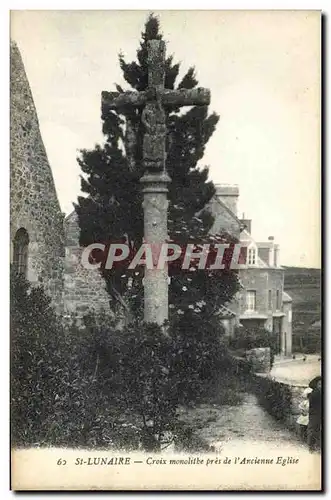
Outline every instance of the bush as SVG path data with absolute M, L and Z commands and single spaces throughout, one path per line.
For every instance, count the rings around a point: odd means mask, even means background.
M 96 369 L 98 364 L 97 351 L 98 345 L 88 330 L 80 330 L 73 323 L 69 330 L 64 329 L 51 307 L 50 301 L 41 287 L 32 287 L 22 276 L 11 273 L 11 301 L 10 305 L 11 327 L 11 438 L 13 446 L 85 446 L 105 444 L 111 441 L 110 430 L 116 417 L 109 409 L 110 405 L 109 390 L 104 391 L 105 384 L 96 379 Z
M 164 434 L 168 431 L 175 432 L 178 425 L 176 414 L 178 405 L 199 400 L 206 389 L 206 385 L 219 378 L 220 372 L 228 367 L 230 361 L 226 351 L 220 340 L 223 330 L 217 321 L 206 323 L 200 315 L 193 312 L 184 314 L 182 319 L 174 321 L 167 326 L 167 336 L 157 324 L 136 323 L 129 326 L 121 337 L 122 344 L 118 351 L 119 376 L 122 386 L 120 393 L 122 397 L 122 402 L 131 412 L 140 416 L 140 429 L 143 445 L 148 450 L 159 450 Z
M 223 342 L 224 336 L 224 330 L 216 317 L 212 317 L 207 321 L 203 315 L 188 310 L 183 316 L 172 317 L 169 329 L 170 334 L 173 340 L 175 353 L 174 360 L 175 369 L 178 377 L 182 403 L 188 403 L 196 401 L 201 395 L 204 390 L 206 384 L 217 378 L 220 372 L 227 370 L 229 363 L 228 351 Z
M 155 324 L 136 323 L 129 326 L 122 337 L 118 360 L 118 376 L 120 383 L 118 395 L 120 404 L 127 409 L 129 413 L 139 417 L 138 423 L 142 444 L 145 449 L 150 451 L 160 449 L 162 439 L 166 431 L 173 431 L 176 418 L 176 412 L 179 400 L 178 379 L 174 364 L 174 344 L 169 336 L 165 335 L 161 328 Z
M 262 378 L 260 377 L 256 379 L 256 385 L 259 401 L 262 407 L 266 409 L 267 412 L 278 420 L 285 421 L 291 409 L 292 395 L 289 386 L 267 378 Z
M 11 282 L 11 410 L 12 442 L 13 446 L 48 446 L 136 448 L 141 444 L 147 450 L 159 450 L 166 431 L 176 432 L 178 404 L 197 401 L 205 391 L 207 385 L 229 367 L 229 361 L 224 346 L 220 341 L 223 331 L 216 320 L 207 322 L 198 314 L 189 313 L 167 325 L 166 334 L 157 324 L 133 323 L 119 332 L 108 317 L 90 315 L 84 318 L 85 328 L 78 328 L 73 321 L 64 328 L 52 309 L 49 300 L 40 287 L 32 287 L 22 276 L 13 275 Z
M 11 280 L 10 323 L 11 331 L 11 412 L 12 440 L 13 444 L 32 444 L 46 438 L 47 431 L 45 423 L 53 412 L 54 396 L 54 387 L 57 387 L 61 374 L 61 358 L 63 350 L 62 343 L 63 337 L 61 328 L 50 305 L 50 301 L 43 292 L 41 288 L 31 288 L 30 284 L 21 276 L 12 273 Z
M 11 421 L 13 446 L 73 446 L 88 447 L 92 446 L 138 447 L 141 439 L 148 448 L 148 437 L 151 441 L 157 436 L 154 448 L 158 446 L 163 434 L 174 418 L 177 403 L 176 388 L 170 369 L 172 351 L 172 341 L 162 333 L 160 328 L 155 325 L 132 325 L 124 332 L 117 332 L 109 321 L 104 321 L 102 316 L 89 316 L 85 318 L 85 330 L 70 324 L 70 330 L 64 329 L 50 306 L 50 301 L 41 288 L 33 288 L 23 277 L 13 274 L 11 281 Z

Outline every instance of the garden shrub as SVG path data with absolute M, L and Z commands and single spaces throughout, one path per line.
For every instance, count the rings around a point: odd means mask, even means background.
M 292 396 L 290 388 L 286 385 L 271 379 L 258 377 L 256 380 L 256 385 L 259 401 L 262 407 L 266 409 L 267 412 L 278 420 L 285 421 L 291 409 Z
M 117 416 L 114 408 L 110 411 L 109 392 L 104 391 L 104 383 L 100 385 L 101 378 L 96 382 L 97 345 L 87 329 L 83 330 L 70 323 L 70 330 L 63 328 L 59 319 L 54 313 L 48 298 L 41 287 L 32 287 L 22 276 L 12 273 L 11 280 L 11 300 L 10 304 L 11 330 L 11 438 L 12 446 L 85 446 L 105 444 L 112 440 L 109 430 Z
M 47 431 L 45 423 L 53 413 L 54 396 L 54 389 L 63 375 L 62 359 L 63 351 L 63 332 L 50 305 L 50 301 L 39 286 L 34 288 L 21 276 L 12 272 L 11 281 L 10 313 L 11 341 L 11 411 L 12 441 L 14 445 L 18 444 L 23 445 L 39 444 L 43 439 L 47 439 Z

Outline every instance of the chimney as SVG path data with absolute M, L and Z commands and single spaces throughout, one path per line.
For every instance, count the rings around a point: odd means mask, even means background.
M 269 265 L 270 267 L 274 267 L 275 264 L 274 263 L 275 259 L 274 254 L 274 236 L 270 236 L 269 235 L 268 240 L 271 244 L 269 250 Z
M 245 214 L 243 213 L 242 217 L 241 222 L 245 227 L 246 231 L 250 234 L 251 234 L 251 225 L 252 221 L 251 219 L 247 219 L 245 218 Z
M 279 246 L 277 243 L 274 247 L 274 267 L 279 267 L 280 263 L 279 265 Z
M 239 189 L 238 185 L 230 184 L 215 184 L 216 192 L 216 197 L 219 199 L 237 216 L 237 205 L 239 194 Z

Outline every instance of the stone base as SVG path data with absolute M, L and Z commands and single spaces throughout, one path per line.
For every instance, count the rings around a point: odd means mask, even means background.
M 271 369 L 270 350 L 269 346 L 266 348 L 255 348 L 250 350 L 246 352 L 246 358 L 252 365 L 252 371 L 255 373 L 269 373 Z

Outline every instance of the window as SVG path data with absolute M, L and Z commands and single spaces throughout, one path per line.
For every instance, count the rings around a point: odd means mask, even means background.
M 292 310 L 291 308 L 288 312 L 288 320 L 290 324 L 292 321 Z
M 276 310 L 280 310 L 281 308 L 281 295 L 280 290 L 277 290 L 276 295 Z
M 272 290 L 268 290 L 268 310 L 272 310 Z
M 14 249 L 13 262 L 15 270 L 20 274 L 24 275 L 26 277 L 27 273 L 28 253 L 29 237 L 27 232 L 24 228 L 20 228 L 16 233 L 14 240 Z
M 256 309 L 256 292 L 254 291 L 247 291 L 246 296 L 246 310 L 249 311 L 255 311 Z
M 256 263 L 256 249 L 254 248 L 249 248 L 248 251 L 248 265 L 255 265 Z

